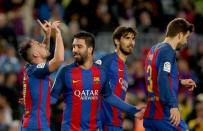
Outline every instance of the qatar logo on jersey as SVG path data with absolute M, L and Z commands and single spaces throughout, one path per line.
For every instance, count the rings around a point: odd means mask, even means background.
M 79 91 L 81 90 L 75 90 L 74 93 L 74 95 L 80 98 L 80 100 L 98 100 L 99 96 L 99 90 L 85 90 Z
M 119 82 L 121 85 L 122 89 L 126 92 L 128 87 L 128 85 L 127 81 L 122 78 L 119 78 Z

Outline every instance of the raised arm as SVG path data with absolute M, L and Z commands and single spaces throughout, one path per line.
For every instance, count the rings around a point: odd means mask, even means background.
M 45 35 L 43 40 L 42 43 L 43 44 L 45 44 L 47 49 L 49 50 L 50 48 L 50 44 L 51 30 L 51 23 L 46 21 L 45 22 L 43 25 L 42 22 L 38 19 L 37 21 L 41 27 Z
M 55 49 L 54 56 L 49 62 L 49 71 L 52 72 L 56 70 L 62 63 L 64 60 L 64 47 L 62 38 L 60 29 L 59 28 L 60 22 L 58 21 L 54 21 L 56 22 L 53 22 L 51 26 L 52 26 L 52 28 L 55 32 Z

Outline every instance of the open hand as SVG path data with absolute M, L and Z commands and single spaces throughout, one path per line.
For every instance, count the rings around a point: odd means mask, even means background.
M 196 88 L 196 83 L 191 79 L 184 79 L 180 80 L 181 85 L 182 85 L 187 88 L 188 88 L 190 92 L 191 91 L 195 88 Z
M 179 108 L 171 108 L 170 111 L 170 118 L 171 124 L 175 125 L 173 126 L 178 126 L 180 122 L 181 119 L 179 110 L 177 109 Z
M 140 110 L 140 111 L 135 114 L 135 117 L 139 119 L 143 119 L 144 114 L 146 106 L 147 105 L 144 105 L 140 106 L 136 106 L 136 108 Z

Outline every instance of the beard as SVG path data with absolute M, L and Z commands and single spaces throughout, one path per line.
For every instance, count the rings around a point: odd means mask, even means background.
M 79 65 L 83 65 L 86 59 L 87 59 L 87 55 L 83 55 L 75 53 L 73 55 L 76 63 Z
M 178 51 L 187 46 L 187 44 L 178 43 L 176 49 Z
M 134 47 L 132 45 L 132 48 L 130 44 L 129 46 L 128 46 L 125 48 L 121 46 L 120 47 L 121 52 L 125 55 L 126 55 L 126 56 L 131 54 L 133 51 Z M 131 49 L 130 50 L 130 48 L 131 48 Z

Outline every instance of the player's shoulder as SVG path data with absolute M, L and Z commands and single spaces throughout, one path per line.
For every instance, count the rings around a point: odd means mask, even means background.
M 94 68 L 95 68 L 101 71 L 101 72 L 105 71 L 105 68 L 99 64 L 95 63 L 93 64 Z
M 100 65 L 106 65 L 106 64 L 110 65 L 115 55 L 115 53 L 110 53 L 108 54 L 107 54 L 94 62 L 97 64 Z
M 158 49 L 161 51 L 167 51 L 171 52 L 172 51 L 173 53 L 173 48 L 171 47 L 172 46 L 167 43 L 160 43 L 158 44 L 157 45 Z
M 70 70 L 75 67 L 75 63 L 71 63 L 73 64 L 67 64 L 62 66 L 60 70 L 62 70 L 60 71 Z
M 26 71 L 28 74 L 32 74 L 32 72 L 38 69 L 42 69 L 45 68 L 45 67 L 47 63 L 41 63 L 37 64 L 26 64 L 25 67 Z
M 170 54 L 171 55 L 175 55 L 175 52 L 171 46 L 167 43 L 158 43 L 156 46 L 156 47 L 159 51 L 159 55 L 169 55 Z

